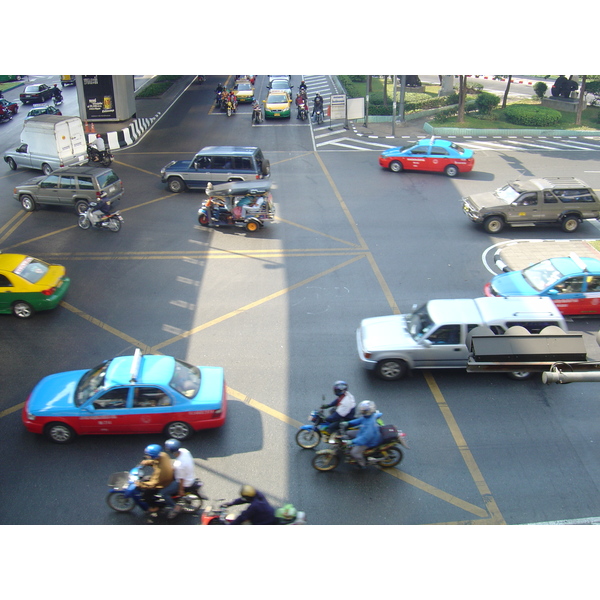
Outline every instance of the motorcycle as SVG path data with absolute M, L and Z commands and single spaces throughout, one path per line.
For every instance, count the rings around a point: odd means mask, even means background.
M 298 109 L 298 119 L 299 117 L 303 121 L 307 119 L 308 115 L 308 108 L 306 104 L 301 104 Z
M 366 450 L 365 455 L 368 465 L 379 466 L 386 468 L 390 468 L 399 464 L 403 458 L 403 453 L 398 444 L 408 449 L 405 433 L 396 429 L 394 425 L 386 425 L 381 427 L 384 440 L 380 445 Z M 349 438 L 344 431 L 339 432 L 329 438 L 328 442 L 333 448 L 317 451 L 312 460 L 312 466 L 319 471 L 330 471 L 336 468 L 342 461 L 351 464 L 356 464 L 355 460 L 350 454 Z
M 201 84 L 204 83 L 205 79 L 205 76 L 199 75 L 196 78 L 197 83 Z
M 326 417 L 325 408 L 311 411 L 309 418 L 310 423 L 301 427 L 297 432 L 295 438 L 297 444 L 304 449 L 311 449 L 316 447 L 321 441 L 328 442 L 331 436 L 337 432 L 329 430 L 325 421 Z M 325 402 L 325 396 L 322 401 Z
M 321 109 L 317 109 L 315 112 L 315 120 L 316 124 L 320 124 L 323 123 L 323 110 Z
M 89 162 L 99 162 L 106 167 L 110 166 L 114 158 L 114 157 L 109 150 L 99 151 L 93 146 L 87 145 L 87 156 Z
M 96 202 L 90 202 L 87 210 L 78 217 L 78 226 L 85 230 L 89 229 L 90 227 L 100 229 L 105 228 L 113 232 L 118 232 L 124 222 L 123 218 L 118 211 L 102 217 L 93 214 L 98 205 Z
M 200 521 L 200 525 L 225 525 L 230 524 L 236 518 L 236 514 L 227 514 L 226 510 L 230 506 L 222 502 L 223 498 L 216 501 L 222 503 L 216 506 L 211 505 L 207 505 L 201 514 Z M 287 504 L 275 510 L 275 515 L 277 519 L 277 525 L 303 525 L 307 524 L 306 515 L 304 511 L 299 511 L 291 504 Z
M 130 512 L 137 506 L 146 513 L 150 506 L 144 499 L 142 490 L 135 484 L 146 476 L 145 467 L 139 465 L 128 471 L 114 473 L 109 477 L 108 485 L 111 489 L 106 498 L 107 505 L 116 512 L 125 513 Z M 186 488 L 184 496 L 174 495 L 172 497 L 176 505 L 181 507 L 180 513 L 195 514 L 202 508 L 203 500 L 208 499 L 201 491 L 203 483 L 197 478 L 190 487 Z M 152 505 L 159 507 L 158 516 L 165 514 L 170 509 L 162 497 L 156 494 L 152 501 Z M 148 517 L 148 522 L 154 522 L 154 517 Z
M 58 106 L 62 104 L 63 100 L 62 94 L 59 93 L 53 97 L 54 106 Z
M 227 98 L 225 101 L 225 109 L 227 113 L 228 118 L 229 117 L 236 113 L 237 101 Z
M 259 124 L 263 121 L 263 117 L 261 108 L 259 104 L 256 102 L 253 106 L 251 125 L 257 124 Z

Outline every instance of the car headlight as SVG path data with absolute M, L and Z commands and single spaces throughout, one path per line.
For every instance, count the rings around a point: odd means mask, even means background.
M 34 421 L 36 417 L 35 415 L 29 412 L 27 412 L 27 419 L 31 421 Z

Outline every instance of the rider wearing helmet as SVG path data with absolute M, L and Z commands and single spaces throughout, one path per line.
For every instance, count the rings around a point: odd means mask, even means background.
M 277 524 L 278 522 L 273 508 L 262 493 L 250 485 L 244 484 L 240 491 L 240 498 L 224 504 L 230 506 L 249 503 L 248 508 L 243 511 L 231 524 L 238 525 L 248 521 L 254 525 L 264 525 Z
M 354 418 L 356 403 L 354 396 L 348 390 L 348 385 L 345 381 L 339 380 L 334 383 L 333 390 L 336 397 L 331 403 L 322 405 L 321 409 L 331 408 L 336 407 L 325 420 L 327 424 L 325 427 L 331 432 L 337 430 L 340 421 L 348 421 Z
M 351 447 L 350 454 L 356 461 L 360 468 L 366 468 L 366 460 L 364 454 L 365 450 L 376 446 L 382 443 L 382 437 L 380 432 L 378 420 L 382 414 L 377 411 L 374 401 L 365 400 L 359 403 L 358 408 L 359 417 L 348 422 L 348 426 L 358 426 L 358 431 L 349 432 L 350 437 L 353 437 L 350 443 Z
M 169 454 L 173 457 L 173 463 L 174 477 L 178 484 L 178 495 L 184 495 L 186 488 L 190 488 L 194 483 L 195 479 L 195 475 L 193 457 L 188 449 L 181 447 L 181 443 L 178 440 L 170 439 L 165 442 L 165 448 Z
M 173 469 L 171 460 L 167 453 L 165 453 L 160 445 L 156 444 L 149 444 L 144 451 L 145 459 L 141 461 L 141 465 L 146 466 L 151 466 L 153 470 L 149 478 L 142 480 L 138 480 L 137 486 L 143 490 L 144 499 L 150 506 L 148 512 L 150 516 L 155 516 L 158 511 L 158 507 L 152 505 L 152 499 L 155 494 L 159 494 L 165 501 L 171 510 L 169 516 L 177 514 L 174 511 L 175 503 L 170 496 L 177 491 L 177 483 L 174 479 Z

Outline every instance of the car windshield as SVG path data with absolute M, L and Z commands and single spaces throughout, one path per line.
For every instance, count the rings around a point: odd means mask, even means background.
M 33 86 L 27 86 L 25 89 L 25 93 L 34 93 L 38 92 L 39 86 L 35 85 Z
M 36 283 L 49 271 L 49 266 L 43 262 L 31 257 L 27 257 L 15 268 L 14 273 L 18 275 L 30 283 Z
M 552 285 L 562 278 L 563 274 L 555 268 L 551 261 L 552 260 L 544 260 L 521 271 L 524 278 L 530 286 L 538 291 L 541 291 Z
M 287 96 L 284 94 L 270 94 L 268 98 L 268 102 L 271 103 L 287 103 Z
M 417 341 L 425 335 L 431 328 L 434 324 L 427 310 L 427 306 L 423 305 L 407 317 L 408 329 L 411 336 Z
M 175 359 L 175 366 L 173 375 L 169 385 L 178 392 L 187 398 L 193 398 L 198 392 L 200 386 L 201 374 L 199 368 L 186 363 L 178 359 Z
M 286 80 L 273 80 L 271 84 L 271 88 L 274 89 L 289 89 L 289 82 Z
M 252 88 L 250 84 L 238 84 L 236 87 L 238 91 L 248 91 L 252 90 Z
M 508 204 L 512 203 L 515 200 L 519 197 L 520 193 L 514 188 L 509 184 L 508 184 L 500 188 L 495 191 L 495 195 L 500 199 Z
M 110 360 L 105 362 L 85 373 L 79 382 L 75 393 L 74 402 L 76 406 L 82 406 L 90 398 L 95 395 L 98 390 L 103 386 L 107 370 L 110 364 Z
M 98 182 L 101 190 L 116 182 L 119 180 L 118 176 L 111 170 L 108 171 L 97 176 Z

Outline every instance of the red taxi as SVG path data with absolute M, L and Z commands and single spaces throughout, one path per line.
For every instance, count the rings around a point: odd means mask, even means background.
M 397 173 L 406 170 L 416 170 L 432 172 L 441 172 L 450 177 L 471 171 L 474 165 L 473 151 L 462 147 L 453 142 L 433 138 L 423 139 L 415 143 L 400 147 L 391 148 L 382 152 L 379 158 L 379 166 Z

